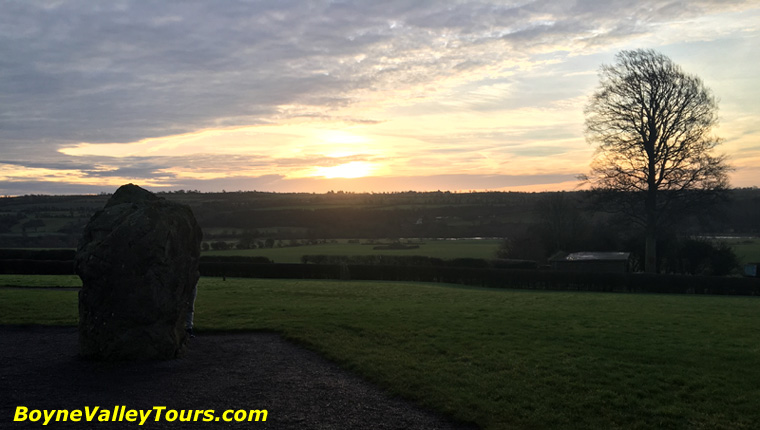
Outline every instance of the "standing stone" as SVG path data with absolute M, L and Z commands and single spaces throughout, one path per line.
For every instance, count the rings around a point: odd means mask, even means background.
M 189 206 L 171 202 L 133 184 L 128 184 L 119 188 L 102 209 L 91 218 L 80 241 L 75 259 L 76 271 L 84 284 L 79 294 L 79 332 L 80 354 L 85 357 L 108 360 L 165 359 L 175 358 L 183 352 L 187 336 L 184 325 L 185 319 L 199 275 L 198 268 L 202 233 Z

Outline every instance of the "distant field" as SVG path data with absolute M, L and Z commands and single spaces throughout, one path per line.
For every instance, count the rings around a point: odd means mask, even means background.
M 196 319 L 200 334 L 215 330 L 272 330 L 311 348 L 392 391 L 461 420 L 474 422 L 485 429 L 754 429 L 760 421 L 760 365 L 760 298 L 674 295 L 645 295 L 495 290 L 408 283 L 227 279 L 202 278 L 199 290 Z M 76 324 L 76 291 L 0 288 L 0 323 Z M 69 281 L 31 276 L 28 283 L 58 285 Z M 0 285 L 9 283 L 0 276 Z
M 362 255 L 397 255 L 434 257 L 443 259 L 464 258 L 474 258 L 493 259 L 500 244 L 500 240 L 436 240 L 427 241 L 417 249 L 403 250 L 374 250 L 372 245 L 353 244 L 342 241 L 335 243 L 291 247 L 245 250 L 207 251 L 202 255 L 230 256 L 234 255 L 255 256 L 263 256 L 269 258 L 277 263 L 300 263 L 302 255 L 345 255 L 349 256 Z
M 417 249 L 406 250 L 382 251 L 374 250 L 372 245 L 350 244 L 343 240 L 336 244 L 332 243 L 318 245 L 246 250 L 208 251 L 202 255 L 227 255 L 264 256 L 271 259 L 277 263 L 300 263 L 302 255 L 314 255 L 318 254 L 331 255 L 418 255 L 445 259 L 462 258 L 474 258 L 493 259 L 501 241 L 497 240 L 439 240 L 427 241 Z M 726 240 L 734 251 L 742 265 L 752 262 L 760 262 L 760 238 L 747 238 Z
M 751 263 L 760 263 L 760 238 L 748 238 L 744 239 L 733 239 L 728 241 L 737 257 L 742 264 Z

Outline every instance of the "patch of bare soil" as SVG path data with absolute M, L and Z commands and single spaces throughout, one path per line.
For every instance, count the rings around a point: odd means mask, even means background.
M 454 429 L 475 427 L 453 423 L 445 418 L 388 395 L 380 389 L 312 352 L 284 340 L 276 334 L 246 333 L 201 335 L 191 340 L 187 353 L 180 359 L 165 361 L 108 363 L 82 360 L 77 355 L 77 329 L 68 327 L 16 327 L 0 326 L 0 428 L 42 428 L 42 422 L 13 422 L 17 407 L 24 406 L 32 410 L 101 408 L 112 411 L 117 405 L 140 411 L 163 405 L 169 410 L 214 410 L 217 418 L 226 410 L 268 410 L 266 422 L 231 422 L 219 421 L 203 422 L 200 414 L 198 422 L 155 421 L 155 411 L 141 428 L 219 428 L 304 429 Z M 140 428 L 138 422 L 67 422 L 50 422 L 51 428 Z

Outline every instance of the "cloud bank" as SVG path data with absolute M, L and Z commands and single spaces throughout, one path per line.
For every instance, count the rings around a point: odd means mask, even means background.
M 475 178 L 473 183 L 462 179 L 457 189 L 501 188 L 505 182 L 481 185 L 484 177 L 555 175 L 558 181 L 581 172 L 590 152 L 582 137 L 582 106 L 596 79 L 594 71 L 618 49 L 643 42 L 671 47 L 725 39 L 751 44 L 758 33 L 750 23 L 759 14 L 756 3 L 739 1 L 457 1 L 224 1 L 96 1 L 74 0 L 41 2 L 5 1 L 0 19 L 0 159 L 2 193 L 16 194 L 25 190 L 65 192 L 67 182 L 72 192 L 128 180 L 141 180 L 159 187 L 192 188 L 192 184 L 261 183 L 258 178 L 280 177 L 309 191 L 308 173 L 315 167 L 360 159 L 375 163 L 386 178 L 442 177 L 440 173 Z M 335 138 L 323 141 L 315 131 L 347 130 L 356 140 Z M 193 141 L 185 136 L 217 130 L 216 141 Z M 353 183 L 384 188 L 403 179 L 386 179 L 374 184 L 367 179 Z M 688 24 L 711 18 L 714 25 L 698 30 Z M 248 130 L 254 137 L 243 143 L 239 129 Z M 692 52 L 686 59 L 692 62 L 702 54 Z M 455 181 L 440 182 L 456 188 Z

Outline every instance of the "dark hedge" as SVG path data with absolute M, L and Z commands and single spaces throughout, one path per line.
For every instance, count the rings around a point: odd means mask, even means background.
M 200 267 L 201 276 L 234 277 L 272 278 L 289 279 L 339 279 L 340 275 L 340 266 L 336 265 L 307 265 L 294 263 L 288 264 L 264 264 L 237 262 L 201 262 Z
M 200 256 L 200 263 L 211 262 L 234 262 L 245 263 L 266 264 L 270 264 L 274 262 L 267 257 L 259 256 Z
M 302 263 L 325 264 L 371 265 L 388 266 L 423 266 L 446 267 L 495 268 L 528 269 L 537 269 L 537 262 L 529 260 L 513 260 L 503 259 L 491 260 L 472 258 L 458 258 L 445 260 L 440 258 L 421 256 L 364 255 L 352 256 L 328 255 L 304 255 L 301 259 Z
M 23 259 L 0 259 L 0 274 L 27 274 L 50 275 L 69 275 L 74 274 L 74 260 L 45 260 Z
M 374 264 L 289 264 L 255 263 L 244 261 L 209 261 L 204 259 L 200 265 L 201 276 L 295 279 L 315 279 L 372 280 L 447 283 L 493 288 L 508 288 L 546 290 L 651 293 L 738 295 L 760 295 L 760 278 L 749 278 L 678 275 L 663 275 L 632 273 L 592 273 L 537 270 L 431 266 L 380 265 Z M 74 274 L 74 261 L 54 260 L 6 259 L 0 261 L 0 274 L 46 274 L 55 275 Z
M 760 279 L 679 275 L 657 275 L 633 273 L 591 273 L 536 270 L 425 266 L 322 264 L 256 264 L 234 263 L 207 263 L 201 265 L 201 274 L 205 276 L 253 277 L 264 278 L 370 280 L 447 283 L 494 288 L 506 288 L 550 290 L 649 293 L 738 295 L 760 295 Z
M 0 260 L 73 260 L 75 256 L 76 250 L 72 249 L 0 249 Z

